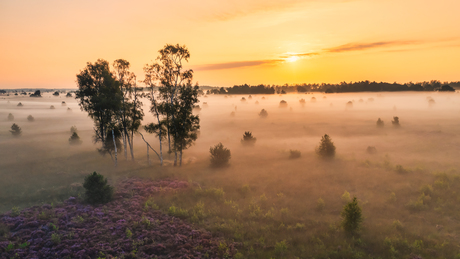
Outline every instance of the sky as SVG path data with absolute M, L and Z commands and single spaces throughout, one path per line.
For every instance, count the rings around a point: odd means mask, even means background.
M 405 83 L 431 80 L 450 81 L 460 81 L 460 0 L 232 0 L 133 0 L 129 1 L 113 0 L 0 0 L 0 89 L 19 88 L 76 88 L 76 74 L 85 67 L 87 62 L 94 62 L 98 59 L 105 59 L 111 63 L 120 58 L 128 60 L 138 79 L 143 79 L 143 65 L 154 62 L 164 44 L 178 44 L 187 46 L 191 56 L 186 68 L 194 69 L 194 81 L 201 85 L 229 87 L 240 84 L 263 84 L 334 83 L 366 80 Z

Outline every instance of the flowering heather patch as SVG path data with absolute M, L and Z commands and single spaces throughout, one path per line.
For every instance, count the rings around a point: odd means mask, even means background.
M 114 196 L 114 200 L 104 205 L 92 206 L 81 203 L 73 196 L 57 207 L 46 204 L 25 209 L 18 213 L 8 212 L 0 215 L 0 225 L 5 226 L 10 231 L 0 237 L 0 258 L 114 258 L 217 258 L 230 257 L 237 252 L 233 244 L 227 244 L 226 249 L 222 249 L 221 240 L 212 237 L 210 233 L 193 229 L 191 225 L 179 219 L 150 208 L 146 209 L 144 205 L 148 197 L 164 192 L 169 192 L 187 188 L 189 184 L 183 181 L 173 180 L 154 181 L 143 179 L 132 178 L 123 181 L 117 186 Z

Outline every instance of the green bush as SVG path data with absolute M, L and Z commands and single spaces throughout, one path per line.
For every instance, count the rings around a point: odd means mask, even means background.
M 347 233 L 351 234 L 355 234 L 360 228 L 363 221 L 362 211 L 359 205 L 356 197 L 354 197 L 352 201 L 345 205 L 342 211 L 341 215 L 343 219 L 342 224 L 342 226 Z
M 109 202 L 112 198 L 113 194 L 113 187 L 107 184 L 107 180 L 101 175 L 95 172 L 85 177 L 83 186 L 86 190 L 85 195 L 85 201 L 91 204 L 96 204 L 105 203 Z
M 210 161 L 212 166 L 219 167 L 228 165 L 228 163 L 231 157 L 231 153 L 229 149 L 225 148 L 222 143 L 220 143 L 215 146 L 210 148 L 211 157 Z
M 331 138 L 326 134 L 322 137 L 319 147 L 317 147 L 316 152 L 318 155 L 324 158 L 332 158 L 335 156 L 335 152 L 336 148 L 331 140 Z

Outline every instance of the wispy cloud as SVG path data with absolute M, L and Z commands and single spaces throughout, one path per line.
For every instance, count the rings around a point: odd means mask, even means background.
M 277 63 L 285 61 L 282 59 L 272 59 L 270 60 L 264 60 L 246 61 L 242 61 L 230 62 L 213 64 L 199 65 L 194 67 L 194 70 L 199 71 L 215 70 L 228 69 L 244 67 L 258 66 L 263 65 L 273 65 Z
M 287 52 L 289 53 L 285 53 L 281 55 L 280 54 L 280 58 L 284 59 L 295 56 L 300 58 L 305 57 L 310 57 L 321 54 L 318 52 L 309 52 L 299 53 L 295 53 Z
M 413 45 L 423 43 L 420 41 L 379 41 L 381 42 L 361 43 L 350 43 L 331 48 L 325 49 L 323 50 L 326 52 L 334 52 L 332 53 L 343 52 L 354 51 L 372 49 L 372 48 L 389 47 L 407 45 Z

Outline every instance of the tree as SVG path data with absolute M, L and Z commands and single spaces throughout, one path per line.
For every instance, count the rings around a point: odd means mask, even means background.
M 66 97 L 72 97 L 72 93 L 70 92 L 69 91 L 66 95 Z
M 69 139 L 69 144 L 74 145 L 78 145 L 82 143 L 82 142 L 76 131 L 75 132 L 74 131 Z
M 268 112 L 264 109 L 263 108 L 259 114 L 260 117 L 262 118 L 266 118 L 268 116 Z
M 336 148 L 330 138 L 326 133 L 321 139 L 319 147 L 317 147 L 316 152 L 318 155 L 324 158 L 331 158 L 335 156 L 335 152 Z
M 35 120 L 33 116 L 31 115 L 30 114 L 27 118 L 28 121 L 33 122 Z
M 56 91 L 52 94 L 55 96 L 59 96 L 59 92 L 57 91 Z
M 41 94 L 40 90 L 36 90 L 33 95 L 32 93 L 30 96 L 31 97 L 42 97 Z
M 377 127 L 384 127 L 384 121 L 382 121 L 379 117 L 376 124 L 377 124 Z
M 12 127 L 11 125 L 11 129 L 10 131 L 14 137 L 19 137 L 21 135 L 22 131 L 21 129 L 17 124 L 13 123 Z
M 117 123 L 117 115 L 121 108 L 123 96 L 120 89 L 119 84 L 109 67 L 109 62 L 99 59 L 94 63 L 88 62 L 84 70 L 77 74 L 77 83 L 79 88 L 76 93 L 76 98 L 79 102 L 80 108 L 88 113 L 95 123 L 95 142 L 101 142 L 103 146 L 99 151 L 103 154 L 108 153 L 112 155 L 115 145 L 110 145 L 107 139 L 109 133 L 111 138 L 120 136 L 112 133 Z
M 230 150 L 224 147 L 222 143 L 218 143 L 215 147 L 210 147 L 211 159 L 210 157 L 211 164 L 212 166 L 219 167 L 228 165 L 229 159 L 231 158 L 231 154 Z
M 345 205 L 341 213 L 342 218 L 343 218 L 342 222 L 342 226 L 347 233 L 350 234 L 355 234 L 361 227 L 361 225 L 363 221 L 362 211 L 359 205 L 356 197 L 354 197 L 353 200 Z
M 249 146 L 253 146 L 255 143 L 257 139 L 253 136 L 251 132 L 248 131 L 243 134 L 243 139 L 241 139 L 241 143 L 244 145 Z
M 7 118 L 8 118 L 8 121 L 13 121 L 14 119 L 14 115 L 11 113 L 10 112 Z
M 397 116 L 393 117 L 393 119 L 392 123 L 394 127 L 400 127 L 399 118 L 400 117 L 395 117 Z
M 103 176 L 95 172 L 85 177 L 83 186 L 86 190 L 85 195 L 85 201 L 91 204 L 96 204 L 105 203 L 109 202 L 112 198 L 113 194 L 113 187 L 107 184 L 107 179 Z
M 146 80 L 144 80 L 149 87 L 153 87 L 155 82 L 160 83 L 158 88 L 159 94 L 155 99 L 154 110 L 154 114 L 158 112 L 157 121 L 159 125 L 159 114 L 163 115 L 167 130 L 169 153 L 171 153 L 171 142 L 173 145 L 173 150 L 175 154 L 174 165 L 177 165 L 178 155 L 179 152 L 181 164 L 182 151 L 192 144 L 196 137 L 196 132 L 199 127 L 199 116 L 193 115 L 192 110 L 194 106 L 198 101 L 198 86 L 192 87 L 193 70 L 183 70 L 183 62 L 188 60 L 190 56 L 188 49 L 184 46 L 167 44 L 163 49 L 159 50 L 159 55 L 156 63 L 143 67 L 146 74 Z M 151 102 L 154 95 L 150 95 Z

